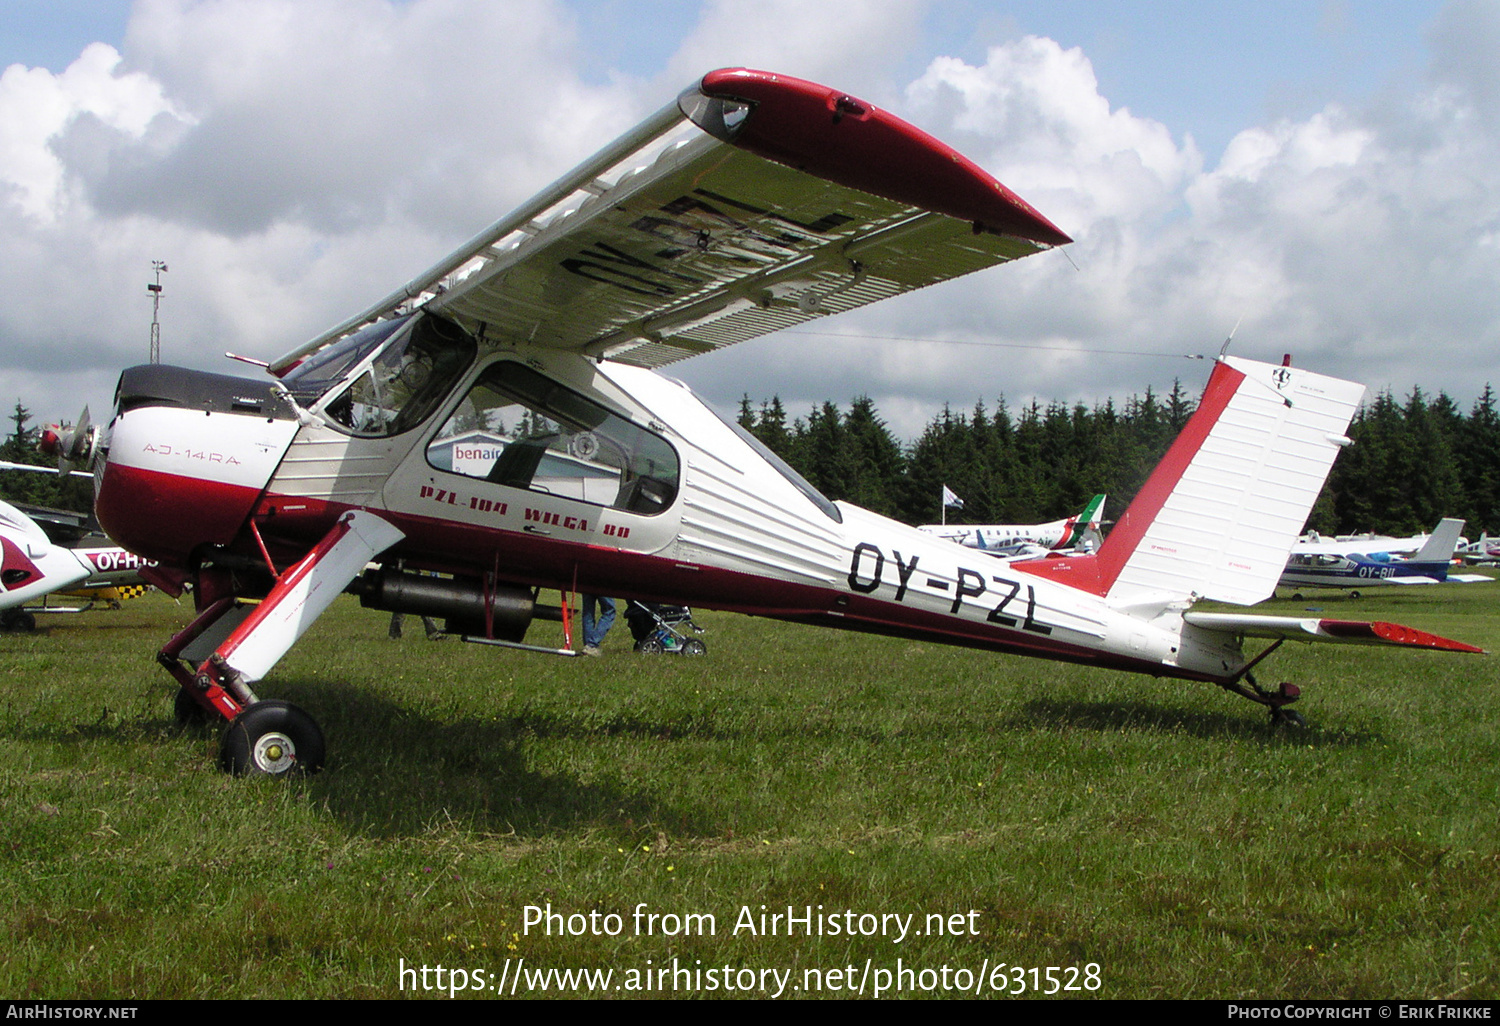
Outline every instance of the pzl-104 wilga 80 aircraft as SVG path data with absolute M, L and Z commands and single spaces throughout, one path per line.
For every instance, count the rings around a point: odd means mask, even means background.
M 325 753 L 320 729 L 305 712 L 253 690 L 334 598 L 352 584 L 370 607 L 447 617 L 450 631 L 519 644 L 537 611 L 534 587 L 662 600 L 1219 684 L 1285 715 L 1298 690 L 1254 685 L 1246 635 L 1478 650 L 1393 624 L 1199 613 L 1190 608 L 1202 596 L 1249 604 L 1269 595 L 1336 452 L 1363 388 L 1289 367 L 1220 359 L 1196 415 L 1095 556 L 1011 566 L 820 494 L 756 441 L 655 367 L 1063 244 L 1070 238 L 970 161 L 896 117 L 831 88 L 738 68 L 710 73 L 658 114 L 384 301 L 270 364 L 264 382 L 151 365 L 126 370 L 95 461 L 98 519 L 114 539 L 192 582 L 199 615 L 158 656 L 180 685 L 179 702 L 229 719 L 220 762 L 231 771 L 274 774 L 317 767 Z M 61 440 L 71 456 L 87 459 L 94 442 L 76 435 Z

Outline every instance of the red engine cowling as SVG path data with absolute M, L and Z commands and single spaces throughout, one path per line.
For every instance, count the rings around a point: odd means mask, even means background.
M 186 566 L 193 551 L 204 545 L 226 545 L 236 537 L 299 428 L 293 407 L 269 383 L 160 365 L 144 365 L 124 371 L 117 389 L 115 410 L 96 468 L 96 515 L 106 534 L 132 552 L 174 566 Z

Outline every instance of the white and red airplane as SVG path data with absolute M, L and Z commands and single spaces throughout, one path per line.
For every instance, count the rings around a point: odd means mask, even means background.
M 276 774 L 319 766 L 325 742 L 310 715 L 253 690 L 335 597 L 352 585 L 369 607 L 439 616 L 476 639 L 519 644 L 534 614 L 536 587 L 675 602 L 1218 684 L 1269 707 L 1280 721 L 1298 689 L 1262 690 L 1249 671 L 1283 639 L 1372 642 L 1476 652 L 1475 648 L 1393 624 L 1195 612 L 1199 597 L 1248 604 L 1268 597 L 1336 453 L 1363 387 L 1292 368 L 1221 358 L 1195 416 L 1095 556 L 1010 565 L 820 494 L 749 435 L 656 369 L 677 360 L 1067 243 L 1070 238 L 965 157 L 890 114 L 833 89 L 765 72 L 734 69 L 711 72 L 654 117 L 380 303 L 270 364 L 262 381 L 149 365 L 122 374 L 113 418 L 96 446 L 74 435 L 61 444 L 96 467 L 98 519 L 113 538 L 193 585 L 199 616 L 158 655 L 181 686 L 180 701 L 231 720 L 220 753 L 228 771 Z M 1275 638 L 1267 652 L 1246 656 L 1246 636 Z
M 67 548 L 53 543 L 33 519 L 9 504 L 0 500 L 0 630 L 32 630 L 35 626 L 35 612 L 76 612 L 78 607 L 31 607 L 27 605 L 56 592 L 83 588 L 100 589 L 141 582 L 141 571 L 149 566 L 149 561 L 118 547 Z
M 965 547 L 983 550 L 993 555 L 1010 558 L 1030 558 L 1064 550 L 1096 550 L 1103 540 L 1100 531 L 1106 494 L 1096 494 L 1078 515 L 1046 523 L 1026 525 L 921 525 L 920 530 L 959 544 Z

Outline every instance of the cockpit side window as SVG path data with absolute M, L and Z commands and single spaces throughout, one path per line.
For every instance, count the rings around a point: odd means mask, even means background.
M 393 436 L 418 427 L 432 412 L 477 355 L 477 345 L 468 334 L 448 320 L 424 316 L 406 333 L 393 332 L 390 341 L 341 393 L 321 405 L 321 411 L 330 421 L 354 434 L 369 437 Z
M 651 516 L 671 506 L 680 485 L 680 464 L 676 452 L 665 439 L 519 363 L 502 361 L 487 368 L 427 448 L 427 460 L 435 468 L 509 487 L 527 489 Z

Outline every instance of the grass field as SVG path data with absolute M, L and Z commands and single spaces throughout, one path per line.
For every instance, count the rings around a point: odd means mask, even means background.
M 1262 709 L 1212 688 L 701 612 L 707 658 L 633 656 L 622 624 L 600 660 L 571 660 L 409 637 L 387 641 L 386 619 L 341 598 L 259 690 L 301 704 L 321 722 L 331 747 L 328 770 L 304 781 L 232 780 L 216 770 L 216 731 L 177 728 L 155 651 L 189 611 L 155 595 L 114 611 L 55 618 L 35 634 L 0 639 L 0 998 L 445 997 L 454 983 L 533 995 L 565 989 L 526 975 L 551 969 L 610 970 L 608 994 L 739 996 L 748 983 L 788 997 L 882 983 L 902 996 L 1049 989 L 1047 966 L 1063 995 L 1120 998 L 1500 997 L 1499 662 L 1494 658 L 1288 644 L 1261 677 L 1301 683 L 1309 730 L 1272 733 Z M 1500 650 L 1500 585 L 1449 586 L 1265 605 L 1263 610 L 1393 619 Z M 823 936 L 735 930 L 765 914 L 812 908 Z M 525 908 L 549 906 L 565 918 L 526 927 Z

